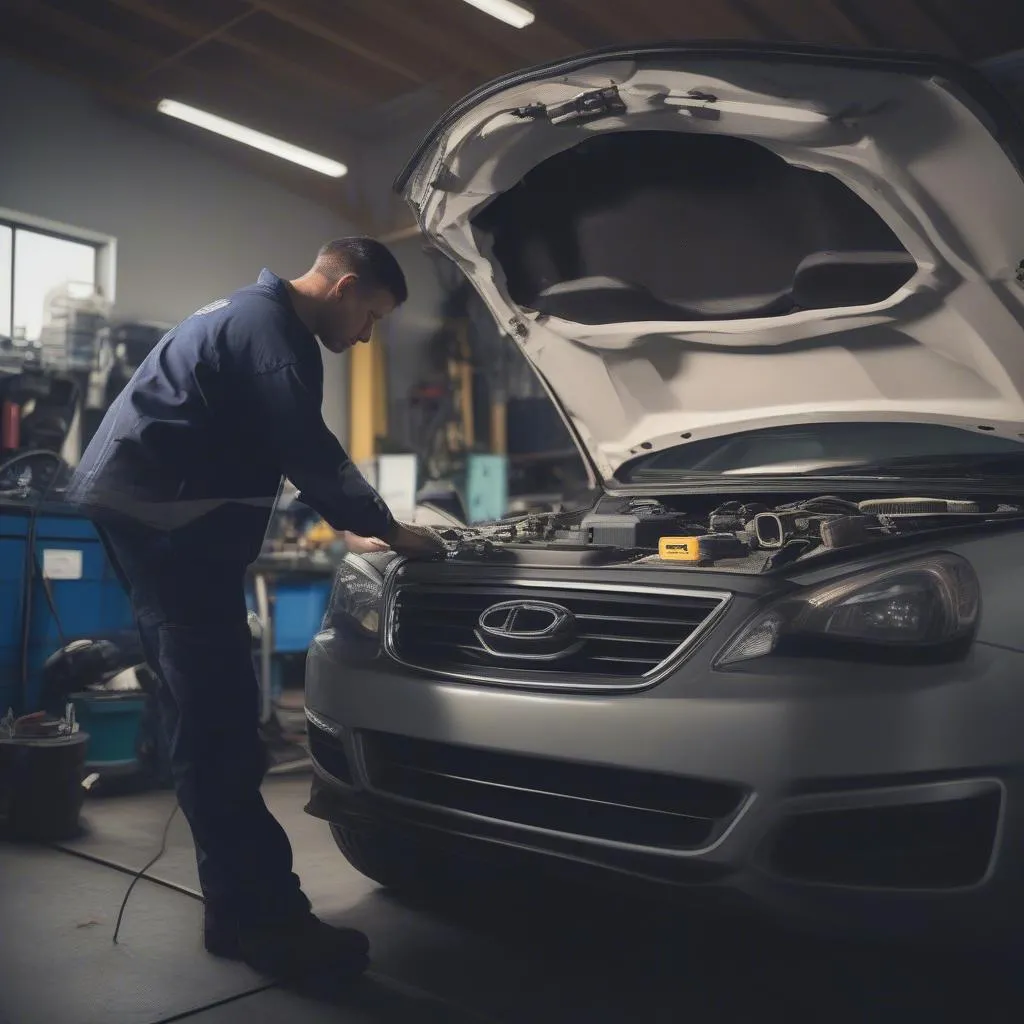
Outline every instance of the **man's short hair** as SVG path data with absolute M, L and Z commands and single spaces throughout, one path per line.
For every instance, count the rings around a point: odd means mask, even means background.
M 370 237 L 349 237 L 326 242 L 319 251 L 313 268 L 333 282 L 350 273 L 357 275 L 362 283 L 372 289 L 384 289 L 394 298 L 396 305 L 401 305 L 409 297 L 405 276 L 396 258 L 384 244 Z

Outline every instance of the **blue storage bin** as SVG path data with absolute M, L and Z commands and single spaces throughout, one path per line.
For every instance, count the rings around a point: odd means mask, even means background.
M 81 557 L 81 578 L 50 580 L 50 588 L 68 641 L 80 638 L 96 639 L 124 634 L 134 635 L 135 628 L 130 603 L 115 575 L 92 523 L 78 515 L 60 513 L 60 505 L 48 507 L 36 522 L 35 555 L 40 567 L 44 566 L 47 550 L 75 552 Z M 33 586 L 29 640 L 27 695 L 21 692 L 21 638 L 25 551 L 30 519 L 30 509 L 7 504 L 0 511 L 0 709 L 0 715 L 11 705 L 20 713 L 36 710 L 40 694 L 41 670 L 47 658 L 62 644 L 41 580 L 36 576 Z
M 275 653 L 294 653 L 307 651 L 314 635 L 318 632 L 329 600 L 332 584 L 330 579 L 290 582 L 285 578 L 277 578 L 273 584 L 273 649 Z
M 20 669 L 20 651 L 22 616 L 21 606 L 24 577 L 25 547 L 28 522 L 27 515 L 6 506 L 0 509 L 0 718 L 10 706 L 20 711 L 21 692 Z
M 138 769 L 137 741 L 146 701 L 145 694 L 133 692 L 86 692 L 70 695 L 81 729 L 88 733 L 90 738 L 86 768 L 91 771 L 110 772 L 129 772 Z

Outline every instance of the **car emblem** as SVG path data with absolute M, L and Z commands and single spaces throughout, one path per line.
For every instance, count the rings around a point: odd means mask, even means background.
M 489 606 L 479 617 L 476 633 L 477 639 L 487 652 L 496 657 L 535 660 L 554 660 L 566 657 L 581 649 L 583 641 L 577 638 L 575 617 L 570 610 L 558 604 L 542 601 L 516 600 Z

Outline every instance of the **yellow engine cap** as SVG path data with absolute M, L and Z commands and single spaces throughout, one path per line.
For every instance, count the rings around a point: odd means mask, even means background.
M 701 556 L 699 538 L 695 536 L 688 537 L 662 537 L 659 541 L 659 555 L 663 560 L 680 561 L 701 561 Z

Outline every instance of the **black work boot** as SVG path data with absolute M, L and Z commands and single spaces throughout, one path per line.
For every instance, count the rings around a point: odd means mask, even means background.
M 329 974 L 336 980 L 355 979 L 369 967 L 369 942 L 364 934 L 356 930 L 329 926 L 311 913 L 293 916 L 272 923 L 252 925 L 225 920 L 207 913 L 204 917 L 204 944 L 207 952 L 215 956 L 244 962 L 259 973 L 281 980 L 295 980 L 315 974 Z

